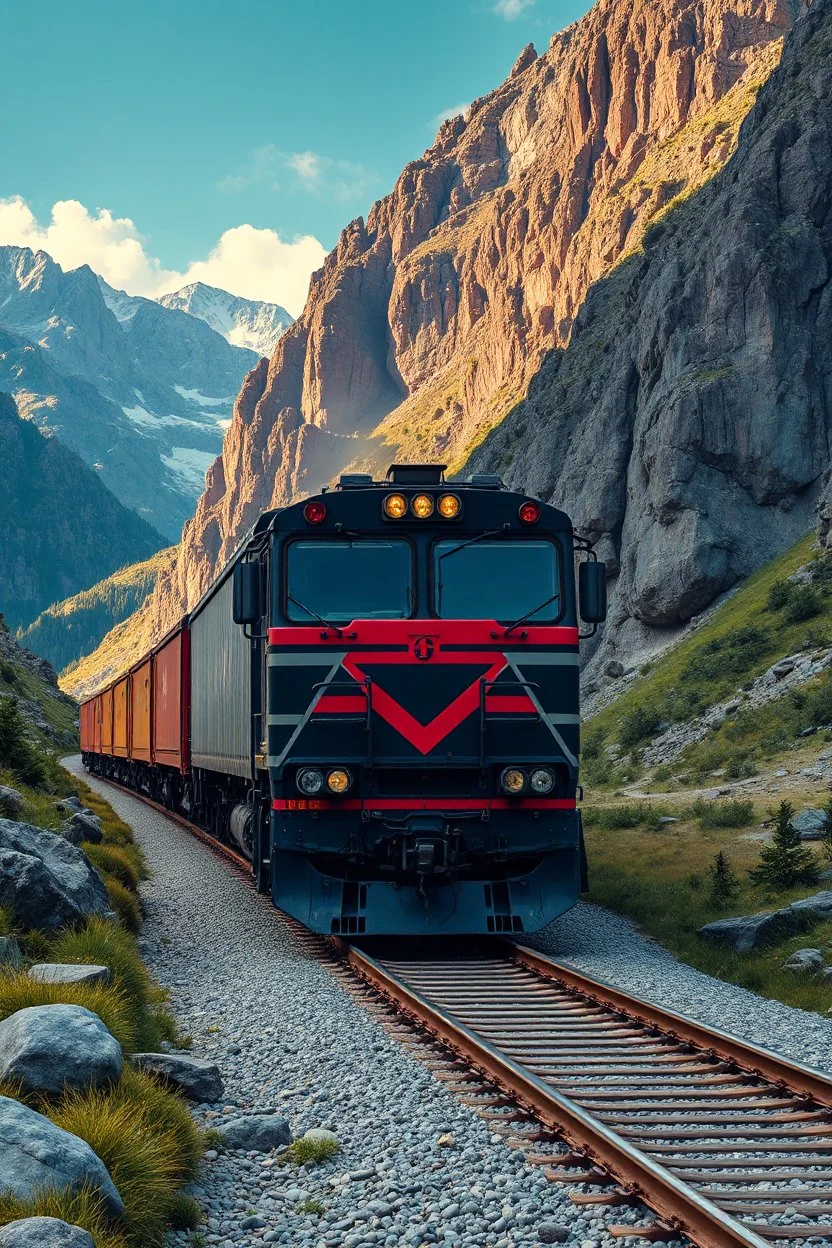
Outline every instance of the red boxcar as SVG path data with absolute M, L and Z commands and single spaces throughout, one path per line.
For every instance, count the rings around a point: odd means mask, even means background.
M 159 643 L 153 654 L 152 693 L 151 697 L 153 732 L 153 762 L 158 765 L 172 767 L 183 773 L 189 768 L 189 730 L 190 704 L 189 700 L 190 662 L 189 631 L 181 623 Z
M 102 691 L 101 698 L 101 754 L 112 755 L 113 751 L 113 688 L 111 687 Z
M 128 689 L 129 677 L 126 675 L 116 682 L 113 691 L 113 754 L 119 757 L 128 757 L 129 735 L 129 704 Z
M 149 656 L 130 672 L 130 743 L 129 758 L 148 763 L 152 761 L 151 744 L 151 659 Z

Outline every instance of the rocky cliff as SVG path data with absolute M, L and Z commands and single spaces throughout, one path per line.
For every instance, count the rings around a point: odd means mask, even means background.
M 817 0 L 791 32 L 781 66 L 762 90 L 729 166 L 652 228 L 642 249 L 590 292 L 567 349 L 550 353 L 523 401 L 472 457 L 468 467 L 501 471 L 506 480 L 566 506 L 606 560 L 617 587 L 605 650 L 594 660 L 596 669 L 617 651 L 627 660 L 706 608 L 716 597 L 812 527 L 814 506 L 829 477 L 832 392 L 832 0 Z M 830 510 L 821 514 L 824 532 L 830 528 Z
M 150 556 L 164 545 L 163 539 L 134 512 L 122 506 L 91 470 L 56 438 L 43 435 L 31 422 L 21 419 L 10 395 L 0 393 L 0 606 L 11 626 L 30 622 L 46 606 L 92 584 L 119 567 Z
M 527 47 L 503 85 L 442 126 L 431 149 L 405 168 L 392 193 L 344 230 L 337 246 L 313 278 L 305 312 L 244 382 L 221 455 L 210 470 L 194 519 L 185 528 L 177 570 L 158 590 L 146 619 L 159 630 L 197 597 L 260 510 L 315 489 L 349 463 L 382 466 L 397 454 L 460 464 L 524 393 L 545 352 L 567 344 L 589 287 L 638 246 L 649 223 L 712 176 L 733 153 L 739 126 L 780 55 L 781 39 L 793 22 L 793 0 L 600 0 L 586 17 L 555 37 L 542 55 Z

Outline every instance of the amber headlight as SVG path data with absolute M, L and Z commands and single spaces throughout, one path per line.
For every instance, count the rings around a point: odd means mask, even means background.
M 352 783 L 352 778 L 350 773 L 345 769 L 334 769 L 327 774 L 326 783 L 330 791 L 336 794 L 342 794 L 348 791 Z
M 461 503 L 459 498 L 454 495 L 444 495 L 439 498 L 437 510 L 444 519 L 451 519 L 455 518 L 460 514 L 461 508 Z
M 430 517 L 434 510 L 434 502 L 432 497 L 425 494 L 419 494 L 414 497 L 411 503 L 411 508 L 415 516 L 420 519 L 424 519 Z
M 501 785 L 504 791 L 510 795 L 519 795 L 525 787 L 526 783 L 526 775 L 520 768 L 510 767 L 504 770 L 501 776 Z
M 384 512 L 389 518 L 396 519 L 402 518 L 407 513 L 407 502 L 404 496 L 400 494 L 390 494 L 384 499 L 383 508 Z

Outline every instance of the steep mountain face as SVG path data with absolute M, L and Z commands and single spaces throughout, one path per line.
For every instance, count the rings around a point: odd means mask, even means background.
M 122 506 L 94 473 L 56 438 L 44 435 L 31 422 L 20 419 L 13 398 L 0 392 L 0 463 L 2 467 L 2 506 L 0 510 L 0 606 L 10 627 L 28 623 L 52 602 L 58 601 L 97 581 L 119 567 L 149 557 L 165 545 L 162 537 L 134 512 Z
M 340 242 L 313 278 L 305 312 L 278 342 L 275 354 L 247 376 L 220 457 L 209 471 L 194 520 L 186 527 L 176 573 L 154 599 L 154 627 L 162 627 L 199 594 L 259 512 L 313 490 L 348 465 L 381 467 L 396 455 L 460 463 L 523 395 L 545 352 L 567 343 L 588 287 L 640 244 L 646 226 L 680 197 L 693 192 L 731 157 L 740 124 L 779 57 L 782 37 L 793 22 L 793 0 L 600 0 L 586 17 L 554 38 L 543 56 L 527 47 L 504 85 L 441 127 L 432 148 L 405 168 L 392 193 L 343 231 Z
M 197 281 L 178 291 L 161 296 L 157 301 L 166 308 L 178 310 L 203 321 L 220 334 L 232 345 L 254 351 L 259 356 L 271 356 L 280 336 L 294 322 L 291 316 L 281 305 L 245 299 Z
M 168 547 L 150 558 L 120 569 L 91 587 L 51 605 L 17 635 L 18 642 L 35 653 L 44 657 L 59 672 L 96 649 L 106 634 L 138 609 L 155 587 L 161 573 L 170 571 L 176 559 L 176 547 Z
M 86 266 L 66 273 L 44 253 L 18 247 L 0 246 L 0 388 L 14 393 L 21 413 L 40 427 L 56 434 L 94 470 L 122 503 L 138 512 L 169 538 L 176 538 L 204 484 L 205 470 L 215 457 L 230 419 L 234 395 L 258 357 L 254 352 L 233 346 L 202 321 L 147 299 L 133 298 L 111 289 Z
M 591 291 L 566 350 L 552 352 L 532 384 L 529 395 L 471 458 L 467 468 L 500 471 L 506 480 L 562 504 L 597 544 L 615 582 L 614 610 L 595 672 L 612 652 L 626 659 L 654 645 L 665 629 L 688 621 L 738 580 L 811 528 L 814 506 L 830 476 L 832 416 L 832 0 L 817 0 L 793 28 L 780 67 L 762 90 L 729 166 L 650 231 L 644 249 Z M 820 514 L 823 535 L 832 529 L 831 498 Z

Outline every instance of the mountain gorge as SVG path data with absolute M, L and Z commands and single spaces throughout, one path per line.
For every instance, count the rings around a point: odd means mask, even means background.
M 600 0 L 585 18 L 555 37 L 542 56 L 527 47 L 503 85 L 442 126 L 432 147 L 404 170 L 391 194 L 350 225 L 313 279 L 305 312 L 279 341 L 274 355 L 247 376 L 220 457 L 211 468 L 193 521 L 187 524 L 175 574 L 161 580 L 150 611 L 154 630 L 163 627 L 202 590 L 260 510 L 310 492 L 348 465 L 382 467 L 397 455 L 461 464 L 525 393 L 546 352 L 566 346 L 589 287 L 641 244 L 646 227 L 713 176 L 733 156 L 741 122 L 776 63 L 794 16 L 791 0 L 661 0 L 657 3 Z
M 85 265 L 67 273 L 46 254 L 5 245 L 0 248 L 0 389 L 12 392 L 23 416 L 51 433 L 78 454 L 122 503 L 136 511 L 168 538 L 176 540 L 203 486 L 205 470 L 215 457 L 230 419 L 234 395 L 259 357 L 253 350 L 233 344 L 197 315 L 113 290 Z M 262 309 L 250 303 L 247 314 L 253 324 Z M 267 311 L 264 319 L 274 326 L 273 312 Z

